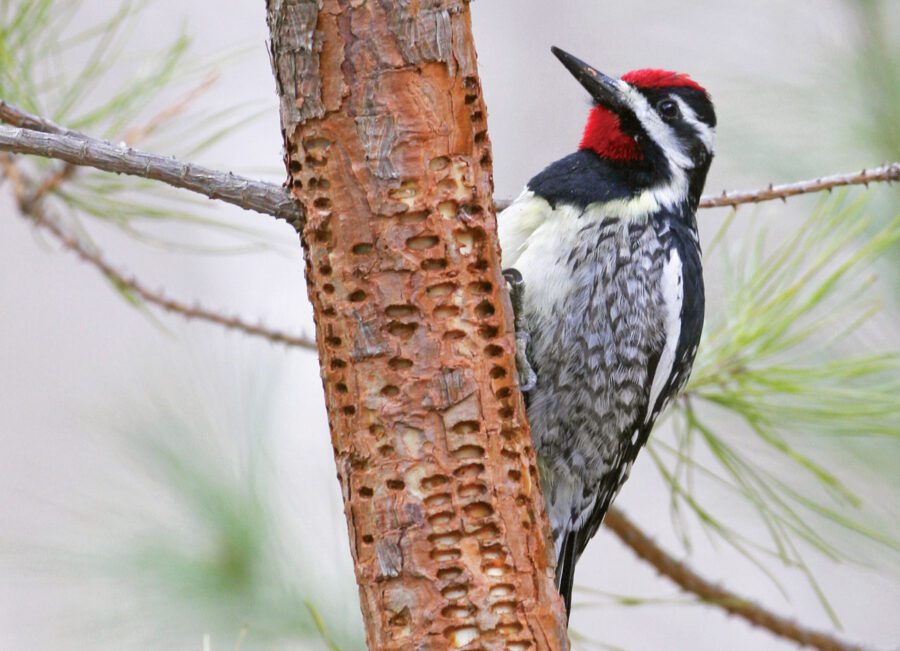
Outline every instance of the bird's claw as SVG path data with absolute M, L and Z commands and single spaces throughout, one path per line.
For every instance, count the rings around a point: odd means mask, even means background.
M 521 272 L 514 268 L 509 268 L 502 271 L 509 288 L 510 300 L 512 305 L 515 318 L 516 332 L 520 331 L 519 323 L 522 311 L 525 285 Z
M 531 390 L 536 386 L 537 376 L 528 358 L 528 350 L 531 338 L 529 333 L 521 326 L 521 315 L 523 311 L 523 304 L 525 285 L 521 272 L 514 268 L 510 268 L 502 271 L 509 287 L 510 299 L 513 310 L 516 341 L 516 362 L 519 379 L 519 388 L 523 393 Z
M 530 344 L 530 333 L 523 331 L 517 331 L 516 336 L 516 362 L 519 379 L 519 387 L 522 392 L 529 392 L 535 387 L 537 380 L 537 376 L 528 359 L 527 351 Z

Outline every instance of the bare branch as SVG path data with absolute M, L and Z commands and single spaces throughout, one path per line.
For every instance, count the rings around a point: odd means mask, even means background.
M 695 573 L 691 568 L 671 556 L 659 546 L 619 509 L 612 507 L 607 514 L 604 524 L 611 531 L 641 559 L 649 563 L 662 575 L 674 582 L 683 590 L 695 595 L 704 602 L 719 607 L 757 627 L 763 628 L 775 635 L 822 651 L 864 651 L 862 646 L 840 640 L 832 635 L 810 629 L 797 622 L 768 611 L 762 606 L 709 581 Z
M 305 337 L 293 335 L 249 323 L 237 317 L 229 317 L 197 305 L 191 306 L 168 297 L 163 292 L 155 292 L 144 287 L 133 277 L 125 275 L 117 270 L 97 252 L 90 251 L 75 237 L 66 233 L 37 206 L 33 205 L 29 207 L 29 216 L 33 222 L 50 233 L 65 247 L 101 272 L 118 287 L 137 296 L 144 301 L 172 313 L 179 314 L 188 319 L 199 320 L 217 324 L 229 329 L 264 338 L 272 342 L 308 349 L 316 350 L 315 342 Z
M 316 345 L 311 339 L 248 323 L 237 317 L 229 317 L 197 305 L 191 306 L 144 287 L 134 278 L 118 271 L 96 251 L 89 250 L 79 239 L 67 233 L 47 214 L 39 201 L 47 192 L 70 176 L 78 161 L 71 161 L 61 156 L 51 156 L 70 163 L 44 179 L 35 191 L 29 191 L 19 171 L 11 161 L 2 161 L 3 172 L 11 179 L 20 210 L 37 225 L 50 233 L 65 247 L 96 268 L 118 287 L 140 297 L 143 301 L 186 318 L 214 323 L 223 327 L 266 339 L 272 342 L 308 349 L 315 349 Z M 0 120 L 36 135 L 63 136 L 76 140 L 93 140 L 77 132 L 65 129 L 48 120 L 28 113 L 0 100 Z M 240 177 L 213 172 L 213 176 L 226 177 L 224 182 L 235 184 L 231 192 L 239 194 L 244 183 L 268 186 L 267 191 L 284 195 L 291 204 L 296 205 L 293 199 L 276 186 L 247 180 Z M 179 163 L 174 160 L 124 149 L 132 153 L 162 160 L 168 164 L 188 169 L 187 178 L 191 178 L 191 171 L 210 172 L 201 167 Z M 114 146 L 102 141 L 94 141 L 108 148 Z M 8 128 L 0 126 L 0 142 L 2 142 L 2 132 Z M 117 157 L 123 148 L 115 147 Z M 210 192 L 203 191 L 206 195 L 216 199 Z M 147 174 L 138 174 L 150 178 L 157 178 Z M 253 206 L 241 205 L 254 210 Z M 266 214 L 275 214 L 265 209 Z M 179 104 L 173 111 L 181 109 Z M 97 165 L 90 166 L 105 169 Z
M 123 143 L 121 146 L 73 132 L 57 133 L 0 125 L 0 150 L 18 154 L 27 154 L 62 160 L 73 165 L 87 166 L 113 173 L 130 175 L 157 180 L 174 187 L 188 190 L 250 210 L 284 219 L 294 224 L 302 221 L 302 209 L 284 188 L 272 184 L 218 171 L 167 157 L 136 150 Z
M 767 189 L 747 192 L 724 192 L 720 195 L 702 197 L 699 208 L 709 208 L 730 206 L 734 207 L 742 204 L 757 203 L 779 199 L 785 200 L 789 197 L 828 190 L 836 187 L 868 184 L 878 182 L 891 182 L 900 180 L 900 161 L 855 173 L 832 175 L 816 179 L 781 185 L 769 185 Z
M 33 115 L 0 100 L 0 121 L 18 128 L 0 127 L 0 150 L 60 159 L 75 165 L 88 166 L 110 172 L 150 178 L 254 211 L 284 219 L 297 226 L 303 221 L 303 210 L 286 189 L 276 185 L 246 178 L 134 149 L 126 145 L 119 146 L 66 129 L 41 117 Z M 771 185 L 762 190 L 735 192 L 725 191 L 719 195 L 701 197 L 699 208 L 731 207 L 780 199 L 827 190 L 838 187 L 900 180 L 900 161 L 854 173 L 838 174 L 789 184 Z M 497 212 L 511 205 L 509 199 L 495 202 Z
M 102 273 L 119 288 L 132 294 L 144 301 L 172 313 L 179 314 L 188 319 L 205 321 L 247 334 L 264 338 L 272 342 L 300 348 L 316 350 L 316 343 L 309 338 L 290 334 L 249 323 L 237 317 L 229 317 L 197 305 L 191 306 L 170 298 L 163 293 L 149 290 L 132 277 L 119 272 L 98 252 L 90 249 L 76 237 L 65 232 L 46 211 L 40 202 L 33 199 L 34 195 L 28 192 L 25 182 L 12 162 L 7 159 L 0 159 L 4 174 L 11 179 L 21 214 L 35 224 L 51 234 L 66 248 Z
M 82 136 L 77 132 L 68 130 L 44 118 L 29 113 L 0 99 L 0 121 L 16 127 L 47 133 L 77 136 Z

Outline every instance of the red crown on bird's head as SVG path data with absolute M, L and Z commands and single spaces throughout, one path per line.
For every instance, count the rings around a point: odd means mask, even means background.
M 667 88 L 682 87 L 694 89 L 705 93 L 706 90 L 686 74 L 658 69 L 638 69 L 622 75 L 621 79 L 638 88 L 646 89 L 655 88 Z

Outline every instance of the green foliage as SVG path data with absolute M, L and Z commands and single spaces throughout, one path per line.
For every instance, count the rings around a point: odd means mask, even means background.
M 851 202 L 843 195 L 821 203 L 795 233 L 774 246 L 767 246 L 765 234 L 751 235 L 737 257 L 718 248 L 706 256 L 723 255 L 727 274 L 724 304 L 710 317 L 691 381 L 674 411 L 675 442 L 655 437 L 649 452 L 671 489 L 673 518 L 686 546 L 690 544 L 684 514 L 692 512 L 708 531 L 732 544 L 775 577 L 770 557 L 802 571 L 815 588 L 815 580 L 806 563 L 803 551 L 813 548 L 833 559 L 866 562 L 858 544 L 862 539 L 894 554 L 900 550 L 896 528 L 888 521 L 874 523 L 865 503 L 841 477 L 858 478 L 850 463 L 835 463 L 855 442 L 880 439 L 888 451 L 900 437 L 900 352 L 896 347 L 860 355 L 863 337 L 855 334 L 874 317 L 875 263 L 900 240 L 900 215 L 875 228 L 866 213 L 864 197 Z M 706 505 L 724 487 L 753 511 L 768 533 L 768 541 L 752 540 L 721 506 Z M 869 471 L 884 474 L 887 485 L 894 468 L 875 465 Z M 854 543 L 844 550 L 847 532 L 853 535 Z
M 183 157 L 195 157 L 260 116 L 264 108 L 245 103 L 214 110 L 200 110 L 193 108 L 200 96 L 216 82 L 218 68 L 239 55 L 241 51 L 226 52 L 213 61 L 197 62 L 191 53 L 191 42 L 183 27 L 159 51 L 137 54 L 129 43 L 147 3 L 131 0 L 115 3 L 118 9 L 83 30 L 74 32 L 69 26 L 86 11 L 84 0 L 0 0 L 0 99 L 77 131 Z M 194 252 L 241 253 L 271 249 L 274 245 L 272 238 L 251 227 L 222 220 L 216 205 L 152 181 L 112 175 L 88 169 L 78 169 L 53 186 L 50 193 L 73 227 L 81 230 L 82 237 L 89 238 L 88 222 L 112 225 L 135 240 L 162 248 Z M 159 234 L 159 226 L 165 222 L 216 230 L 226 240 L 219 246 L 198 246 L 190 236 L 174 239 Z M 63 171 L 65 166 L 53 161 L 29 160 L 36 178 L 46 179 Z
M 265 375 L 256 371 L 259 362 L 243 364 L 229 358 L 229 373 L 220 368 L 216 379 L 193 378 L 209 385 L 193 389 L 186 379 L 164 386 L 144 385 L 150 395 L 139 398 L 114 428 L 116 444 L 123 450 L 130 484 L 151 495 L 159 508 L 142 509 L 106 532 L 113 543 L 101 549 L 94 571 L 114 577 L 119 590 L 127 592 L 134 611 L 127 619 L 159 644 L 173 645 L 208 633 L 216 648 L 266 649 L 306 642 L 317 648 L 352 650 L 362 648 L 352 581 L 328 586 L 317 569 L 317 553 L 306 546 L 306 528 L 295 529 L 287 523 L 301 516 L 293 505 L 300 497 L 287 497 L 291 464 L 278 463 L 270 415 L 280 386 L 272 379 L 274 362 L 265 365 L 269 381 L 247 380 Z M 125 494 L 120 513 L 134 503 L 134 496 Z M 343 599 L 351 599 L 354 615 L 345 615 Z
M 214 648 L 271 648 L 271 644 L 305 644 L 348 651 L 361 648 L 356 603 L 350 615 L 335 616 L 342 586 L 326 589 L 315 581 L 315 559 L 282 524 L 275 502 L 285 490 L 267 458 L 264 417 L 239 432 L 176 410 L 151 412 L 122 426 L 121 439 L 129 442 L 135 477 L 142 477 L 157 500 L 178 514 L 145 512 L 124 524 L 138 532 L 131 536 L 104 529 L 109 544 L 83 552 L 73 547 L 46 552 L 46 557 L 65 559 L 53 568 L 62 575 L 73 572 L 78 580 L 106 580 L 130 597 L 123 602 L 133 605 L 124 619 L 100 616 L 105 632 L 131 637 L 138 632 L 156 640 L 151 648 L 171 648 L 171 643 L 208 631 Z M 196 109 L 197 100 L 216 82 L 218 68 L 236 57 L 238 50 L 199 64 L 192 55 L 187 30 L 181 29 L 157 51 L 138 54 L 130 42 L 147 4 L 138 0 L 118 2 L 82 32 L 71 28 L 88 9 L 83 0 L 0 0 L 0 99 L 71 129 L 191 159 L 261 115 L 262 107 L 240 103 L 216 110 Z M 150 181 L 112 175 L 41 159 L 29 159 L 21 168 L 37 184 L 58 177 L 47 197 L 69 229 L 90 247 L 92 229 L 99 225 L 111 225 L 133 240 L 165 249 L 222 254 L 277 249 L 270 235 L 221 218 L 216 204 Z M 196 230 L 175 238 L 160 235 L 160 227 L 171 223 L 216 232 L 220 246 L 197 245 Z M 110 277 L 114 289 L 131 304 L 143 309 L 142 299 Z M 109 614 L 129 607 L 109 603 Z M 124 513 L 135 505 L 126 503 L 116 510 Z

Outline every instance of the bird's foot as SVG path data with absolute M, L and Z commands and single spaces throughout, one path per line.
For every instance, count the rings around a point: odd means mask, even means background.
M 519 324 L 523 308 L 525 285 L 521 272 L 514 268 L 509 268 L 502 271 L 509 288 L 509 293 L 515 319 L 515 323 L 517 331 L 519 330 Z
M 530 333 L 523 331 L 517 331 L 516 336 L 516 362 L 519 379 L 519 388 L 523 393 L 531 391 L 535 387 L 537 380 L 537 376 L 529 361 L 527 353 L 530 342 Z
M 537 376 L 528 358 L 528 349 L 530 345 L 530 334 L 521 326 L 521 315 L 523 311 L 525 284 L 521 274 L 515 267 L 502 271 L 508 285 L 511 305 L 513 309 L 516 341 L 516 362 L 519 379 L 519 387 L 523 393 L 532 390 L 536 384 Z

